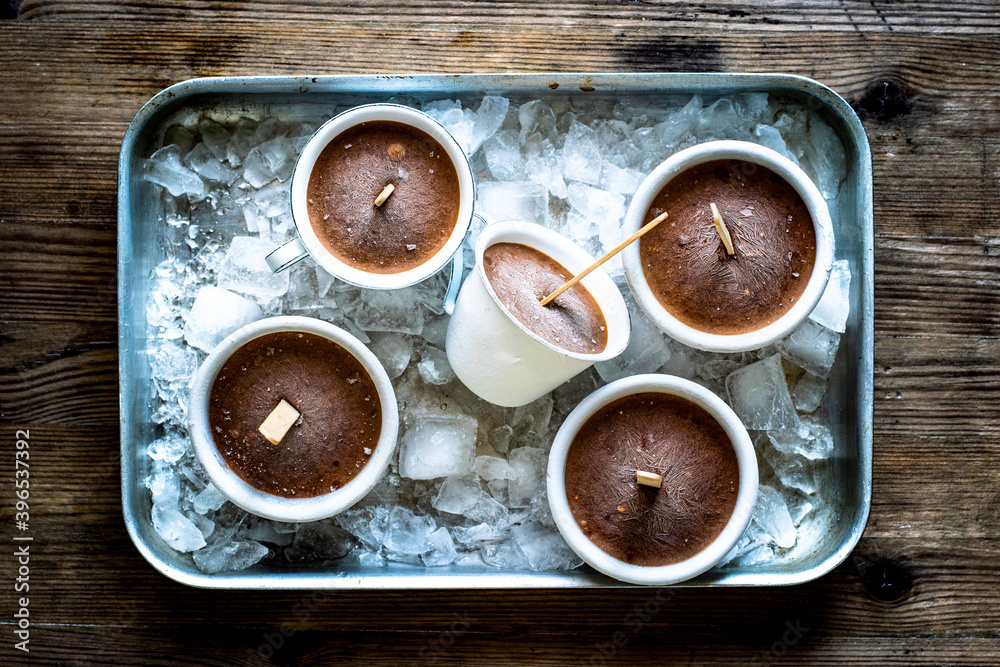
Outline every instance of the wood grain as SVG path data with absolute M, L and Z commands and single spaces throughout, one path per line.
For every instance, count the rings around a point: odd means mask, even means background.
M 32 664 L 208 665 L 441 664 L 666 664 L 996 664 L 1000 659 L 1000 545 L 1000 284 L 1000 12 L 994 0 L 896 2 L 788 0 L 759 9 L 735 0 L 688 2 L 389 0 L 355 3 L 320 0 L 9 1 L 0 5 L 0 331 L 0 459 L 11 461 L 15 429 L 32 431 Z M 196 76 L 217 75 L 444 71 L 782 71 L 813 77 L 831 86 L 860 111 L 871 141 L 875 184 L 876 253 L 875 444 L 872 512 L 865 536 L 848 561 L 820 580 L 799 587 L 761 590 L 680 590 L 633 634 L 628 615 L 651 600 L 650 590 L 568 591 L 338 592 L 303 616 L 301 602 L 310 592 L 262 593 L 204 591 L 178 586 L 153 570 L 133 547 L 121 520 L 118 436 L 116 241 L 117 154 L 128 123 L 146 100 L 172 83 Z M 25 663 L 8 642 L 13 627 L 6 617 L 0 664 Z M 12 523 L 12 495 L 0 490 L 0 527 Z M 467 631 L 449 637 L 458 613 L 474 619 Z M 13 580 L 13 560 L 0 556 L 0 583 Z M 605 656 L 616 631 L 627 640 L 611 660 Z M 788 622 L 810 628 L 791 643 Z M 0 595 L 7 615 L 14 599 Z
M 737 0 L 708 3 L 682 2 L 661 3 L 647 2 L 622 3 L 611 0 L 584 2 L 509 0 L 488 5 L 466 0 L 430 0 L 408 8 L 402 17 L 398 1 L 378 0 L 355 4 L 327 3 L 320 0 L 278 0 L 274 2 L 240 2 L 170 1 L 97 3 L 68 0 L 20 0 L 20 20 L 73 21 L 97 19 L 139 21 L 172 20 L 192 23 L 214 21 L 326 22 L 368 20 L 381 23 L 403 18 L 426 25 L 457 24 L 501 25 L 513 22 L 528 24 L 556 20 L 563 23 L 599 21 L 613 25 L 644 19 L 671 28 L 695 27 L 732 31 L 775 32 L 804 32 L 825 29 L 859 32 L 919 32 L 932 28 L 937 31 L 972 32 L 1000 25 L 994 4 L 986 0 L 959 3 L 924 1 L 900 4 L 859 0 L 833 3 L 816 0 L 802 0 L 770 4 L 763 13 Z

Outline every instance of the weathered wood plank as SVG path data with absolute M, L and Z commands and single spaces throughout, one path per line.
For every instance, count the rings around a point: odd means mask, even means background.
M 872 85 L 887 80 L 900 83 L 917 123 L 922 107 L 962 105 L 986 110 L 997 94 L 991 71 L 997 62 L 996 35 L 867 35 L 850 32 L 819 32 L 797 40 L 697 29 L 668 32 L 646 21 L 621 29 L 599 19 L 577 23 L 486 27 L 451 25 L 431 29 L 388 21 L 377 34 L 368 21 L 315 25 L 260 23 L 191 24 L 180 27 L 150 23 L 8 21 L 0 25 L 0 55 L 9 67 L 0 76 L 6 93 L 0 112 L 9 121 L 56 120 L 127 121 L 143 102 L 168 84 L 196 76 L 270 74 L 507 71 L 781 71 L 811 76 L 835 88 L 848 99 L 859 101 Z M 814 57 L 817 44 L 823 44 L 823 58 Z
M 834 3 L 817 0 L 792 0 L 754 8 L 736 0 L 716 2 L 624 3 L 607 0 L 591 2 L 534 2 L 530 0 L 509 0 L 489 5 L 465 0 L 430 0 L 405 7 L 407 17 L 431 25 L 474 22 L 490 25 L 512 23 L 533 24 L 540 21 L 604 21 L 616 25 L 648 20 L 667 28 L 694 26 L 731 31 L 774 32 L 808 32 L 820 29 L 859 32 L 909 32 L 931 30 L 954 32 L 972 32 L 1000 25 L 994 5 L 986 0 L 957 3 L 924 0 L 900 6 L 893 3 L 856 0 Z M 325 2 L 314 0 L 280 0 L 275 2 L 169 1 L 95 3 L 76 0 L 20 0 L 19 20 L 120 20 L 136 21 L 171 20 L 189 23 L 215 21 L 337 22 L 354 20 L 391 21 L 400 18 L 400 3 L 389 0 L 371 0 L 365 3 Z
M 821 629 L 794 618 L 773 623 L 769 633 L 753 639 L 722 639 L 724 632 L 720 627 L 717 639 L 695 639 L 674 635 L 656 616 L 641 626 L 624 624 L 599 637 L 577 632 L 555 635 L 534 632 L 516 633 L 501 630 L 456 632 L 301 631 L 283 638 L 279 626 L 253 631 L 200 628 L 139 629 L 111 629 L 98 632 L 86 627 L 44 627 L 39 630 L 39 648 L 33 649 L 31 664 L 46 665 L 168 666 L 177 665 L 246 665 L 252 667 L 275 665 L 364 665 L 368 667 L 435 664 L 487 665 L 508 664 L 541 665 L 600 665 L 614 663 L 634 665 L 737 665 L 778 663 L 784 665 L 985 665 L 1000 659 L 1000 640 L 989 638 L 915 638 L 823 637 Z M 620 647 L 613 646 L 614 632 L 621 632 Z M 456 619 L 456 630 L 462 630 L 460 621 Z

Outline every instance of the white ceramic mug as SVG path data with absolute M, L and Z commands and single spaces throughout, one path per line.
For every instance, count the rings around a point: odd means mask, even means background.
M 805 289 L 794 305 L 778 319 L 760 329 L 740 334 L 728 335 L 709 333 L 683 323 L 666 310 L 648 286 L 640 259 L 640 243 L 633 243 L 623 251 L 623 263 L 628 284 L 640 308 L 663 332 L 688 346 L 712 352 L 737 352 L 761 348 L 785 336 L 805 320 L 821 298 L 828 281 L 834 257 L 834 233 L 828 207 L 820 192 L 804 171 L 787 158 L 772 150 L 749 142 L 733 141 L 716 141 L 701 144 L 678 152 L 660 165 L 642 182 L 632 199 L 624 220 L 624 233 L 628 235 L 640 229 L 653 200 L 674 177 L 697 165 L 718 160 L 742 160 L 766 167 L 786 180 L 796 191 L 806 205 L 814 226 L 816 242 L 816 252 L 814 266 Z
M 476 266 L 462 285 L 447 332 L 446 350 L 449 361 L 458 378 L 471 390 L 483 399 L 502 406 L 511 407 L 527 404 L 547 393 L 596 362 L 612 359 L 627 347 L 631 329 L 627 307 L 615 283 L 602 269 L 597 269 L 580 282 L 597 301 L 606 321 L 608 343 L 602 352 L 594 354 L 571 352 L 546 341 L 525 327 L 501 305 L 486 276 L 483 265 L 483 254 L 490 245 L 503 242 L 525 244 L 549 256 L 575 275 L 595 261 L 586 251 L 556 232 L 536 224 L 517 221 L 505 221 L 489 225 L 482 232 L 476 244 Z
M 755 450 L 746 429 L 729 406 L 705 387 L 685 379 L 668 375 L 648 374 L 628 377 L 613 382 L 593 392 L 570 413 L 557 433 L 549 457 L 546 480 L 548 501 L 557 527 L 568 544 L 583 560 L 602 573 L 625 582 L 647 585 L 670 585 L 695 577 L 709 570 L 734 548 L 748 526 L 755 506 L 758 489 L 758 470 Z M 587 537 L 574 518 L 566 495 L 565 480 L 566 459 L 570 446 L 585 423 L 601 408 L 623 397 L 644 392 L 663 393 L 681 397 L 704 409 L 720 423 L 733 446 L 736 455 L 739 475 L 739 488 L 733 513 L 721 532 L 705 549 L 684 561 L 664 566 L 645 566 L 632 564 L 616 558 L 601 549 Z
M 307 522 L 326 518 L 347 509 L 367 494 L 378 482 L 388 465 L 396 446 L 399 422 L 398 408 L 393 388 L 386 372 L 375 356 L 353 335 L 331 324 L 317 319 L 297 316 L 282 316 L 261 320 L 243 327 L 226 338 L 214 349 L 198 370 L 193 380 L 189 408 L 189 431 L 196 456 L 212 482 L 227 499 L 249 512 L 270 519 L 288 522 Z M 371 457 L 354 478 L 338 490 L 310 498 L 291 498 L 272 495 L 250 485 L 229 468 L 215 444 L 209 421 L 209 400 L 216 377 L 229 357 L 245 344 L 264 335 L 287 331 L 301 332 L 318 335 L 334 342 L 349 352 L 360 362 L 375 384 L 381 405 L 382 419 L 380 436 Z
M 291 207 L 293 219 L 299 236 L 280 247 L 267 256 L 267 262 L 274 272 L 283 271 L 309 255 L 327 272 L 344 281 L 357 286 L 379 289 L 396 289 L 415 284 L 434 274 L 451 260 L 461 245 L 472 219 L 475 197 L 475 184 L 468 158 L 457 142 L 441 124 L 423 112 L 406 106 L 393 104 L 370 104 L 353 108 L 336 116 L 325 123 L 314 133 L 298 158 L 291 180 Z M 345 263 L 331 253 L 319 239 L 309 218 L 307 195 L 310 178 L 317 160 L 327 145 L 346 130 L 361 123 L 375 121 L 389 121 L 407 124 L 428 134 L 442 146 L 455 168 L 458 178 L 460 203 L 455 227 L 443 246 L 429 259 L 417 267 L 396 273 L 382 274 L 365 271 Z

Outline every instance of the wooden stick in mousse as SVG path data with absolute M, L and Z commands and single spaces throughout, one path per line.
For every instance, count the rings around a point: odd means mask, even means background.
M 592 264 L 582 271 L 574 276 L 564 284 L 539 302 L 542 306 L 546 306 L 564 292 L 572 287 L 589 274 L 625 248 L 668 218 L 668 213 L 665 212 L 655 218 Z

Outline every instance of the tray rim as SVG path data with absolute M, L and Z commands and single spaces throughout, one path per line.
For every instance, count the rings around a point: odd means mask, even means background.
M 133 426 L 125 420 L 123 406 L 133 381 L 125 375 L 122 352 L 130 350 L 124 298 L 130 287 L 124 265 L 131 252 L 132 230 L 129 203 L 133 153 L 145 129 L 163 108 L 203 94 L 263 93 L 268 94 L 374 90 L 371 83 L 381 81 L 387 95 L 414 92 L 460 93 L 548 87 L 550 80 L 570 81 L 585 95 L 584 87 L 614 93 L 625 82 L 630 93 L 661 88 L 684 88 L 686 92 L 715 92 L 736 88 L 763 90 L 779 87 L 815 98 L 844 123 L 857 155 L 858 208 L 861 237 L 859 288 L 857 375 L 860 381 L 857 465 L 859 503 L 844 541 L 832 552 L 811 567 L 793 572 L 761 573 L 720 573 L 709 580 L 700 577 L 678 586 L 705 587 L 785 586 L 809 582 L 829 573 L 845 560 L 863 535 L 870 514 L 872 491 L 874 348 L 874 277 L 872 155 L 865 129 L 851 106 L 832 89 L 808 77 L 783 73 L 591 73 L 543 72 L 537 73 L 322 75 L 281 76 L 201 77 L 178 82 L 155 94 L 136 114 L 123 137 L 118 163 L 118 244 L 119 407 L 122 504 L 123 516 L 131 541 L 153 568 L 172 580 L 195 588 L 245 590 L 347 589 L 354 590 L 565 588 L 641 588 L 595 574 L 569 577 L 564 573 L 531 573 L 511 572 L 447 574 L 372 573 L 361 576 L 340 573 L 294 572 L 211 574 L 181 570 L 161 557 L 139 534 L 139 518 L 134 511 L 136 484 L 131 463 Z M 440 86 L 445 81 L 455 87 Z

